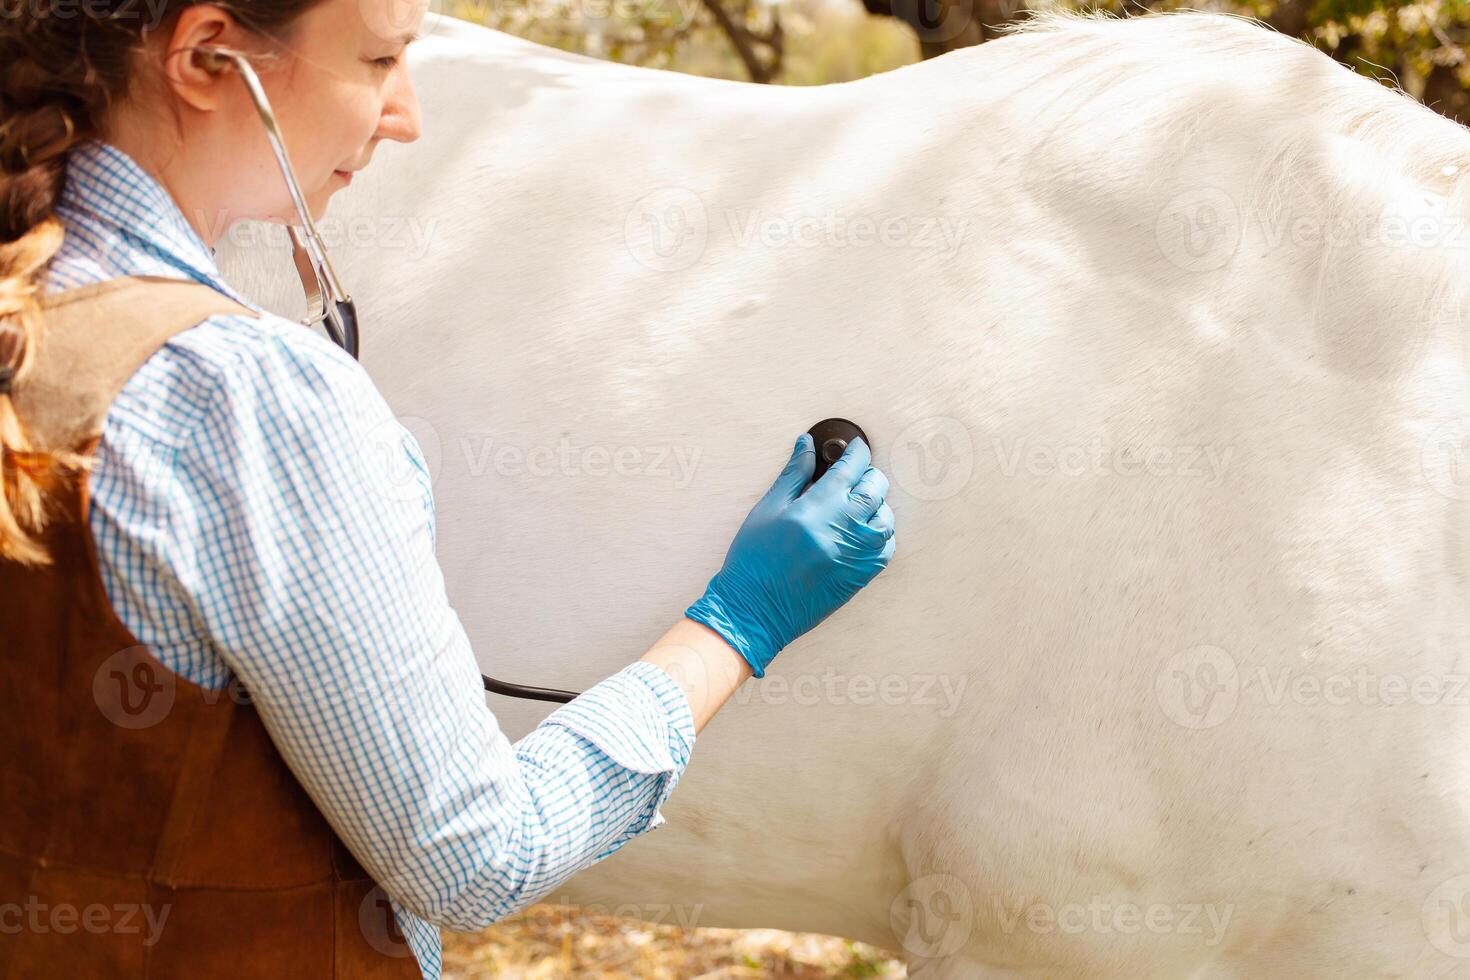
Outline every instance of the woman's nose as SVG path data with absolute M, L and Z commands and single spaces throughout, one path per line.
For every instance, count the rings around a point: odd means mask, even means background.
M 420 109 L 415 89 L 406 67 L 400 66 L 388 83 L 384 105 L 377 134 L 378 138 L 391 139 L 403 142 L 411 142 L 419 138 L 421 131 Z

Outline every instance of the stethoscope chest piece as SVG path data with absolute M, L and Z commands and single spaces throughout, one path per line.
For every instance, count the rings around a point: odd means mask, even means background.
M 873 444 L 864 431 L 855 423 L 845 418 L 828 418 L 815 423 L 808 431 L 812 435 L 816 454 L 816 462 L 812 483 L 817 480 L 842 456 L 853 439 L 860 436 L 872 452 Z

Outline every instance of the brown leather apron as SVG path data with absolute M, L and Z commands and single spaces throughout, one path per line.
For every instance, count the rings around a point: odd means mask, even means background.
M 419 969 L 395 923 L 386 897 L 349 853 L 284 762 L 243 690 L 207 691 L 168 670 L 130 633 L 109 605 L 88 523 L 88 478 L 69 479 L 42 539 L 55 564 L 39 569 L 0 559 L 0 977 L 184 977 L 419 978 Z M 128 378 L 173 335 L 216 313 L 255 314 L 207 285 L 158 277 L 123 277 L 50 294 L 43 301 L 44 325 L 28 376 L 12 392 L 17 413 L 39 445 L 69 447 L 90 456 L 97 446 L 108 409 Z

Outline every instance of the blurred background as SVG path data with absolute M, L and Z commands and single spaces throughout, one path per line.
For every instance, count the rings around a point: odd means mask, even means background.
M 1020 0 L 444 0 L 446 13 L 551 46 L 613 61 L 709 76 L 772 84 L 808 85 L 841 82 L 887 70 L 997 37 L 1000 27 L 1034 9 L 1099 9 L 1122 15 L 1187 6 L 1255 17 L 1281 32 L 1302 38 L 1353 69 L 1406 93 L 1465 125 L 1470 122 L 1470 71 L 1463 46 L 1470 35 L 1470 0 L 1406 3 L 1359 0 L 1215 0 L 1190 4 L 1125 2 L 1086 5 L 1044 0 L 1028 4 Z
M 995 38 L 999 27 L 1033 9 L 1089 9 L 1125 15 L 1184 6 L 1256 17 L 1276 30 L 1301 38 L 1358 72 L 1403 92 L 1460 123 L 1470 125 L 1470 71 L 1464 46 L 1470 38 L 1470 0 L 1400 3 L 1375 0 L 1246 0 L 1242 2 L 1077 4 L 1012 0 L 445 0 L 441 12 L 565 50 L 629 64 L 763 84 L 814 85 L 854 80 Z M 567 906 L 539 904 L 478 934 L 445 935 L 446 978 L 515 980 L 683 980 L 863 978 L 890 980 L 907 976 L 898 954 L 837 938 L 766 930 L 739 931 L 655 924 Z

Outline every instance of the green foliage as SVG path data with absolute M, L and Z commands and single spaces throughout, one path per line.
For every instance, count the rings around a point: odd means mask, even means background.
M 1470 41 L 1470 0 L 1433 0 L 1411 3 L 1394 0 L 1230 0 L 1183 3 L 1164 1 L 1146 4 L 1148 9 L 1206 6 L 1255 17 L 1285 32 L 1296 34 L 1350 67 L 1431 105 L 1462 121 L 1470 110 L 1470 63 L 1464 46 Z M 1105 9 L 1138 11 L 1142 5 L 1136 0 L 1116 0 L 1101 4 Z M 1073 3 L 1074 8 L 1094 8 L 1099 4 Z
M 1398 86 L 1416 98 L 1424 95 L 1426 81 L 1438 65 L 1442 72 L 1452 73 L 1461 88 L 1470 83 L 1470 70 L 1463 45 L 1470 36 L 1470 3 L 1463 0 L 1437 0 L 1425 3 L 1386 2 L 1382 0 L 1315 0 L 1307 10 L 1309 40 L 1366 75 L 1391 82 L 1396 77 Z
M 850 941 L 848 947 L 851 958 L 842 970 L 841 976 L 855 980 L 869 980 L 883 976 L 887 971 L 885 965 L 880 961 L 881 953 L 876 956 L 857 950 Z
M 1339 23 L 1362 38 L 1361 51 L 1353 55 L 1352 63 L 1360 70 L 1376 65 L 1395 66 L 1404 88 L 1417 97 L 1423 97 L 1425 81 L 1437 67 L 1453 74 L 1460 87 L 1470 86 L 1470 67 L 1467 63 L 1463 42 L 1470 37 L 1470 4 L 1452 0 L 1448 3 L 1382 5 L 1359 14 L 1348 14 L 1342 21 L 1330 20 L 1335 38 L 1342 34 Z

